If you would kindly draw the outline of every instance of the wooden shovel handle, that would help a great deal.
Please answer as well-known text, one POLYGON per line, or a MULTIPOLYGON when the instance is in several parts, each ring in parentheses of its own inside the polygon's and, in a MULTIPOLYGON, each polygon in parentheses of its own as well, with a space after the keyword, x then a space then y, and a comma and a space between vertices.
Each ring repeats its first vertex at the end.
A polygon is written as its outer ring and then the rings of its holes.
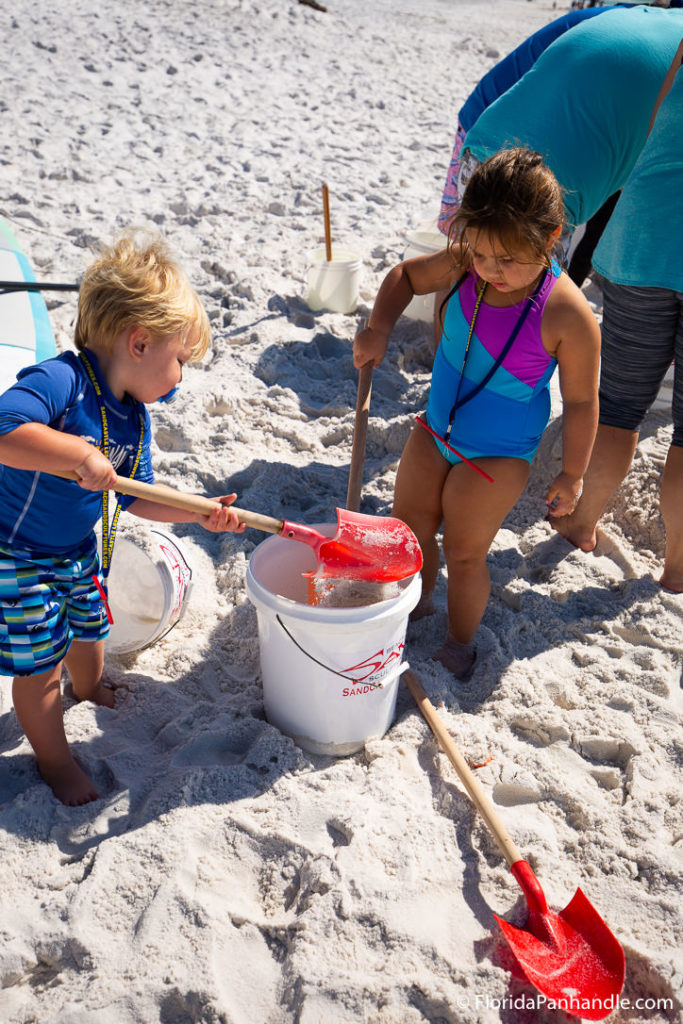
MULTIPOLYGON (((199 495, 178 491, 164 484, 153 484, 117 475, 113 490, 123 494, 204 515, 209 515, 216 509, 222 507, 219 503, 199 495)), ((237 513, 240 522, 248 526, 267 533, 279 534, 283 529, 284 521, 232 506, 229 507, 237 513)), ((71 480, 78 481, 77 474, 70 472, 53 472, 53 474, 71 480)))
POLYGON ((409 670, 404 673, 403 677, 417 705, 456 771, 470 798, 488 826, 509 866, 523 859, 522 855, 511 839, 480 784, 463 758, 416 676, 409 670))
POLYGON ((371 360, 360 368, 359 373, 358 388, 349 476, 347 492, 346 509, 359 512, 362 487, 368 423, 372 383, 373 364, 371 360))

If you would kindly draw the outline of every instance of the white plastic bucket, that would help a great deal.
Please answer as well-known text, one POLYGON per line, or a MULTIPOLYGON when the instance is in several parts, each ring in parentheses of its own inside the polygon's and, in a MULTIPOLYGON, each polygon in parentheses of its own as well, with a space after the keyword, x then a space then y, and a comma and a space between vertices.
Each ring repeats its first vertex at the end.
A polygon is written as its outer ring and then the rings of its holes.
MULTIPOLYGON (((384 736, 394 717, 400 672, 404 669, 403 654, 409 613, 417 604, 421 591, 420 574, 397 585, 398 596, 366 606, 333 608, 307 604, 307 581, 301 574, 317 567, 311 550, 301 543, 275 536, 261 543, 251 555, 246 578, 247 593, 257 612, 261 669, 265 710, 268 721, 308 752, 342 757, 360 750, 369 738, 384 736)), ((331 537, 336 531, 336 524, 315 527, 331 537)))
POLYGON ((352 313, 358 305, 362 263, 360 256, 355 252, 339 249, 333 249, 331 262, 326 261, 326 251, 324 247, 308 252, 308 267, 307 271, 308 289, 306 300, 310 309, 316 311, 324 309, 335 312, 352 313))
POLYGON ((152 528, 137 542, 125 536, 117 539, 108 580, 109 605, 114 621, 105 643, 105 649, 112 654, 140 651, 158 641, 172 629, 182 617, 191 586, 192 571, 177 539, 152 528))
MULTIPOLYGON (((438 230, 435 223, 423 222, 416 229, 407 233, 406 238, 408 244, 404 254, 406 260, 415 257, 440 251, 447 247, 447 237, 438 230)), ((402 315, 415 319, 429 322, 433 322, 434 312, 434 294, 415 295, 402 315)))

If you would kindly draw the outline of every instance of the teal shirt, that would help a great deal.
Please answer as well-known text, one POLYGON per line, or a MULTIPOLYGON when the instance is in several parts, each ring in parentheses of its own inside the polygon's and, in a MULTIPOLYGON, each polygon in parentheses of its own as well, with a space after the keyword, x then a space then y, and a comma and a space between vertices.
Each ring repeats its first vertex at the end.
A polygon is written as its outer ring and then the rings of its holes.
POLYGON ((593 264, 600 273, 614 283, 634 286, 666 288, 683 292, 683 260, 681 256, 681 240, 683 236, 683 71, 679 70, 668 93, 660 107, 652 130, 594 254, 593 264))
POLYGON ((646 140, 653 106, 683 34, 683 10, 642 7, 609 10, 570 29, 549 46, 533 67, 511 88, 483 112, 465 138, 463 149, 469 149, 481 162, 503 148, 523 145, 540 152, 564 189, 567 220, 574 226, 588 221, 604 202, 624 185, 646 140))

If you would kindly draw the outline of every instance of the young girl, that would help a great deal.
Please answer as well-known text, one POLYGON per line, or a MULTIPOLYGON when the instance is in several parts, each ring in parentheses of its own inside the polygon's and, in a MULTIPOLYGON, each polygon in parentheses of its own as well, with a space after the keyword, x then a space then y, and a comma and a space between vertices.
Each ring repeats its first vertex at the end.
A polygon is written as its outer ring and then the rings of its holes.
POLYGON ((529 468, 550 415, 549 380, 558 364, 563 405, 563 466, 545 495, 550 515, 563 516, 576 506, 595 436, 598 411, 597 384, 600 338, 598 325, 583 294, 560 269, 550 254, 565 222, 561 189, 538 153, 518 148, 499 152, 477 168, 467 186, 445 251, 406 261, 390 271, 381 286, 367 326, 354 341, 354 363, 358 368, 371 360, 376 367, 384 357, 392 328, 414 295, 449 289, 425 416, 418 418, 404 450, 397 475, 393 513, 412 527, 423 549, 423 595, 414 617, 431 613, 440 557, 436 537, 443 520, 443 543, 448 576, 448 632, 442 647, 434 654, 459 680, 471 676, 476 655, 473 640, 491 592, 486 557, 494 537, 527 484, 529 468))

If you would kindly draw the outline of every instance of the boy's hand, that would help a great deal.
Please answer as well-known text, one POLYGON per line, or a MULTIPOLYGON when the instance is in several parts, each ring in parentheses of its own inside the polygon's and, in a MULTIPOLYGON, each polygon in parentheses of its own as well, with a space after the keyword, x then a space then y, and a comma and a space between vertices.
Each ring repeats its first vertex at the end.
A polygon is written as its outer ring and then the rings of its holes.
POLYGON ((370 327, 366 327, 356 335, 353 344, 353 357, 354 365, 358 370, 367 363, 371 361, 376 368, 385 356, 390 337, 370 327))
POLYGON ((549 517, 558 517, 572 514, 581 496, 583 488, 583 478, 574 479, 565 473, 560 473, 552 483, 546 495, 546 503, 549 517))
POLYGON ((212 532, 243 532, 246 528, 245 524, 240 522, 236 512, 228 508, 235 500, 237 496, 235 492, 231 494, 212 499, 221 503, 222 508, 214 510, 210 515, 198 517, 198 522, 206 529, 212 532))
POLYGON ((92 445, 92 450, 88 453, 82 463, 76 467, 74 471, 78 477, 78 483, 82 488, 95 491, 114 488, 116 480, 116 473, 110 461, 96 448, 92 445))

